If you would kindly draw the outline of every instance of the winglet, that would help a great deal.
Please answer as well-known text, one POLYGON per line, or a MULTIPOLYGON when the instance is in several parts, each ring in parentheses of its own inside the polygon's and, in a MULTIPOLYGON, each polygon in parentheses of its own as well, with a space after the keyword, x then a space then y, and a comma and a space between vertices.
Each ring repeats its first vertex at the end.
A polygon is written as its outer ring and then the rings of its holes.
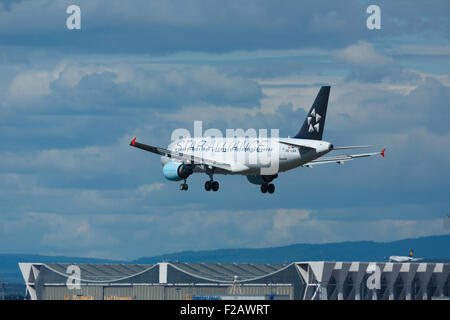
POLYGON ((136 136, 130 143, 131 146, 135 146, 136 136))
POLYGON ((384 156, 386 148, 385 150, 385 148, 381 151, 380 155, 381 154, 383 158, 384 156))

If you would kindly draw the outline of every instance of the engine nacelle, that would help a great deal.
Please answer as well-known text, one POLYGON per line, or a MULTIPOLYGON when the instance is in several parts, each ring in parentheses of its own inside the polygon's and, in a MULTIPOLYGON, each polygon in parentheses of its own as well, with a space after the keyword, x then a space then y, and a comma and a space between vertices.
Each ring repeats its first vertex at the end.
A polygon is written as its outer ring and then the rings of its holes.
POLYGON ((278 174, 274 174, 276 175, 248 175, 246 176, 249 182, 253 184, 257 184, 260 185, 269 183, 273 180, 278 177, 278 174))
POLYGON ((186 179, 193 173, 193 170, 191 166, 178 162, 167 162, 163 167, 163 174, 166 179, 173 181, 178 181, 186 179))

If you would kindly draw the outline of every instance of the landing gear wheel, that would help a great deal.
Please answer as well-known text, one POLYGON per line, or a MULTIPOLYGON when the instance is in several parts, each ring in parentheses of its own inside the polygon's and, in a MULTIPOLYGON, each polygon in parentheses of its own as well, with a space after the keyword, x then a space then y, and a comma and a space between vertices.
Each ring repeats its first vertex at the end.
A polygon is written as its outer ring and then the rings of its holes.
POLYGON ((267 188, 267 184, 261 184, 261 191, 262 193, 266 193, 268 191, 267 188))
POLYGON ((185 183, 181 184, 180 185, 180 190, 181 190, 184 191, 182 190, 187 191, 188 189, 188 185, 185 183))
POLYGON ((212 181, 211 183, 211 187, 213 191, 218 191, 219 187, 219 183, 216 181, 212 181))
POLYGON ((271 194, 273 194, 275 190, 275 188, 274 184, 269 184, 267 188, 267 191, 271 194))
POLYGON ((205 182, 205 186, 204 186, 206 191, 210 191, 212 187, 212 185, 211 181, 207 181, 205 182))

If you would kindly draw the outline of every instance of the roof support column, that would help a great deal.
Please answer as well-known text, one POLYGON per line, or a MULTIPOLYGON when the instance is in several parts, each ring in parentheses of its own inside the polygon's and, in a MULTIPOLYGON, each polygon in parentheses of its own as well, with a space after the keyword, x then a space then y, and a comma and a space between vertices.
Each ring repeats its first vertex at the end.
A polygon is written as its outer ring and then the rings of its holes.
POLYGON ((431 279, 435 264, 433 263, 420 263, 418 269, 417 268, 417 273, 419 281, 419 290, 417 293, 416 299, 419 299, 420 296, 422 300, 428 300, 428 293, 427 291, 428 285, 431 279))
POLYGON ((444 264, 442 263, 436 263, 435 267, 433 271, 433 276, 436 280, 436 288, 433 296, 438 297, 442 297, 444 296, 443 289, 446 281, 448 277, 448 274, 444 272, 444 264))
POLYGON ((343 288, 345 280, 346 280, 351 264, 347 262, 337 262, 335 265, 333 273, 336 281, 337 289, 337 299, 340 300, 344 300, 343 288))
POLYGON ((411 300, 412 283, 416 274, 419 264, 413 263, 403 263, 401 268, 400 271, 400 276, 402 280, 404 285, 403 288, 401 295, 401 296, 397 298, 400 299, 411 300))
POLYGON ((387 286, 384 299, 385 297, 386 299, 386 294, 388 300, 394 300, 394 285, 396 281, 401 268, 401 264, 395 263, 386 263, 383 270, 383 274, 387 282, 387 286))
POLYGON ((335 263, 333 262, 310 262, 309 265, 319 285, 315 293, 314 294, 312 299, 315 299, 317 293, 319 293, 319 300, 328 300, 328 294, 327 289, 329 280, 331 276, 335 263))
POLYGON ((353 289, 354 295, 350 294, 351 296, 348 297, 348 299, 354 298, 354 300, 361 300, 361 293, 360 291, 361 283, 363 279, 367 269, 368 263, 354 262, 352 262, 349 270, 349 274, 352 280, 353 285, 353 289))

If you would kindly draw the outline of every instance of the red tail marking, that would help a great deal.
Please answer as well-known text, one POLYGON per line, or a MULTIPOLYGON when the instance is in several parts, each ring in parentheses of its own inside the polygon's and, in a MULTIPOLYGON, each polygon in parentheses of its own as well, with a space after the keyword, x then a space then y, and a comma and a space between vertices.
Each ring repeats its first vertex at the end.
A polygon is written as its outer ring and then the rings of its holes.
POLYGON ((135 146, 136 137, 131 141, 130 145, 135 146))
POLYGON ((386 149, 384 148, 381 152, 382 157, 384 157, 384 154, 386 149))

